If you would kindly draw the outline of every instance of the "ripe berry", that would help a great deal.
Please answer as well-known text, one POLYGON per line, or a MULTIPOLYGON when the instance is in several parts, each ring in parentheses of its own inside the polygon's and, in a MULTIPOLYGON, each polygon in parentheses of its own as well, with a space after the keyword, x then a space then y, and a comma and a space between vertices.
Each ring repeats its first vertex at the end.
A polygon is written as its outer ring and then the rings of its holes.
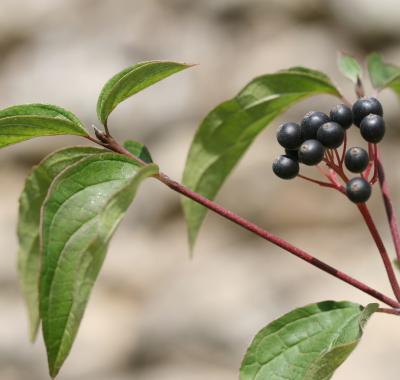
POLYGON ((352 179, 347 183, 346 188, 346 195, 352 202, 357 203, 362 203, 366 202, 369 198, 371 194, 372 189, 370 183, 361 177, 357 177, 352 179))
POLYGON ((285 155, 297 161, 299 160, 298 154, 298 150, 296 149, 285 149, 285 155))
POLYGON ((300 125, 291 122, 289 123, 282 124, 279 128, 277 132, 277 139, 280 145, 288 149, 297 149, 301 145, 302 141, 301 130, 300 125))
POLYGON ((286 179, 287 180, 296 177, 299 172, 299 163, 295 160, 285 155, 280 155, 282 156, 277 157, 273 163, 272 167, 273 171, 276 175, 282 179, 286 179))
POLYGON ((299 161, 309 166, 319 164, 317 163, 321 162, 324 156, 325 149, 321 142, 315 139, 311 139, 304 142, 299 149, 299 161))
POLYGON ((318 130, 317 134, 317 138, 325 147, 334 149, 339 147, 343 142, 345 134, 344 129, 338 123, 334 122, 327 122, 321 126, 318 130))
POLYGON ((368 98, 362 98, 358 100, 354 103, 352 108, 353 116, 353 120, 355 125, 359 126, 364 117, 370 114, 373 114, 381 116, 383 115, 383 111, 381 103, 375 98, 370 97, 368 98))
POLYGON ((353 114, 351 109, 345 105, 343 104, 337 104, 330 112, 330 118, 332 121, 337 123, 341 125, 344 129, 346 129, 350 128, 353 122, 353 114))
POLYGON ((361 134, 364 139, 368 142, 373 143, 377 143, 381 141, 384 136, 385 132, 385 123, 382 117, 378 115, 370 114, 364 118, 361 122, 360 127, 361 134))
POLYGON ((317 111, 309 111, 304 117, 301 123, 301 131, 303 140, 315 139, 317 135, 317 132, 320 126, 330 120, 328 116, 325 113, 317 111))
POLYGON ((348 149, 345 155, 345 165, 347 169, 351 172, 356 173, 360 173, 364 171, 367 167, 369 162, 369 157, 367 151, 360 147, 353 147, 349 149, 348 149))

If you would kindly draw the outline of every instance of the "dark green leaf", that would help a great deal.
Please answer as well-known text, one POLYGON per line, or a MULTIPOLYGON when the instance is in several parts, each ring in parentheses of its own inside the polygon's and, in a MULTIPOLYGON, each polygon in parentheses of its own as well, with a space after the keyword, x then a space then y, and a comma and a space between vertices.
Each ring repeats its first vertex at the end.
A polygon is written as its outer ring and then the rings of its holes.
POLYGON ((377 53, 372 53, 374 54, 369 55, 367 59, 368 70, 372 85, 377 89, 381 90, 385 88, 391 88, 396 94, 400 96, 400 67, 390 64, 384 62, 381 56, 377 53))
POLYGON ((36 137, 44 136, 63 135, 73 135, 86 136, 88 135, 84 127, 77 117, 71 113, 57 106, 42 104, 29 104, 27 105, 18 105, 7 108, 0 111, 0 148, 26 140, 36 137))
POLYGON ((152 163, 153 161, 150 153, 146 146, 136 141, 130 140, 128 140, 124 142, 124 147, 131 153, 142 160, 147 163, 152 163))
POLYGON ((352 81, 352 82, 357 83, 360 78, 361 80, 362 74, 362 69, 359 63, 354 57, 344 53, 339 53, 338 58, 338 66, 340 70, 344 75, 345 76, 352 81))
POLYGON ((45 198, 49 187, 54 178, 65 168, 86 156, 97 153, 104 152, 104 150, 90 147, 73 147, 60 150, 50 155, 34 168, 31 174, 27 179, 22 193, 20 197, 19 217, 17 227, 19 244, 18 261, 18 269, 22 291, 27 305, 30 324, 30 334, 32 342, 36 337, 39 324, 39 306, 38 302, 39 292, 38 286, 41 261, 39 239, 40 213, 41 207, 45 198))
POLYGON ((100 93, 97 105, 97 113, 100 121, 105 125, 110 114, 118 104, 131 96, 171 75, 191 66, 182 63, 155 61, 150 61, 137 64, 127 68, 117 74, 107 82, 100 93))
POLYGON ((240 380, 325 380, 330 379, 334 372, 344 361, 356 347, 362 336, 364 327, 369 318, 378 308, 378 304, 371 304, 364 308, 360 305, 348 302, 340 302, 326 301, 296 309, 272 322, 258 333, 251 344, 244 358, 240 372, 240 380))
MULTIPOLYGON (((283 112, 290 106, 307 97, 318 94, 328 94, 340 96, 338 91, 325 74, 305 68, 297 67, 291 69, 259 77, 250 82, 236 97, 221 104, 208 114, 200 126, 191 145, 187 160, 183 177, 183 181, 186 186, 208 198, 213 199, 225 180, 256 137, 269 123, 283 112)), ((207 211, 204 207, 187 199, 183 199, 183 207, 188 225, 190 246, 193 246, 199 230, 207 211)))
POLYGON ((140 182, 147 177, 154 175, 159 171, 154 164, 142 166, 123 156, 110 152, 83 159, 68 168, 58 176, 52 184, 44 204, 42 214, 42 235, 43 257, 40 284, 40 312, 44 338, 47 350, 51 377, 56 376, 70 350, 78 330, 92 287, 102 265, 110 239, 117 226, 133 199, 140 182))

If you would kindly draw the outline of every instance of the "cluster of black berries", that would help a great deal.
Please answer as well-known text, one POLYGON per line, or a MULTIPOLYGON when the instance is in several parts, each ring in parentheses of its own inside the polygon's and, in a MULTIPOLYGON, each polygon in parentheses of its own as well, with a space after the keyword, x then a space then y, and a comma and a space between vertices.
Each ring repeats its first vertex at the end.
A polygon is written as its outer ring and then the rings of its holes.
MULTIPOLYGON (((319 164, 324 158, 326 149, 335 149, 341 146, 345 137, 345 130, 349 129, 354 123, 360 129, 361 135, 367 142, 375 144, 381 141, 385 133, 385 127, 382 106, 376 98, 371 97, 358 99, 351 108, 341 103, 332 109, 329 116, 323 112, 313 111, 307 113, 300 124, 289 122, 280 126, 277 132, 277 139, 280 145, 285 148, 285 154, 278 157, 273 164, 273 172, 282 179, 291 179, 297 176, 300 168, 299 163, 311 166, 319 164)), ((345 166, 350 172, 361 173, 367 168, 369 161, 368 153, 363 148, 353 147, 348 149, 345 155, 345 166)), ((365 202, 371 194, 371 186, 363 177, 357 177, 349 181, 346 186, 346 192, 350 200, 356 203, 365 202)))

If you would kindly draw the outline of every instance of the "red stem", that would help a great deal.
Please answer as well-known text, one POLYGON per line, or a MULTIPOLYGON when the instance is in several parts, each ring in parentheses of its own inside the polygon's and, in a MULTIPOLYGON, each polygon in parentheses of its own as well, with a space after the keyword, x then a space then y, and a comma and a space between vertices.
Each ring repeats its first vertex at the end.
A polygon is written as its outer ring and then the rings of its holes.
POLYGON ((319 186, 326 187, 335 188, 335 187, 332 183, 324 182, 310 178, 306 176, 302 175, 299 174, 297 177, 305 180, 319 185, 319 186))
POLYGON ((392 202, 390 193, 384 170, 384 169, 378 153, 377 162, 378 178, 384 203, 387 216, 394 245, 396 253, 397 259, 400 263, 400 237, 397 218, 395 209, 392 202))
POLYGON ((396 308, 392 309, 388 308, 378 308, 377 311, 378 312, 382 313, 391 314, 395 315, 400 316, 400 309, 396 308))
MULTIPOLYGON (((165 173, 159 173, 157 178, 171 189, 185 196, 202 205, 210 210, 231 221, 245 229, 278 246, 299 258, 329 274, 345 282, 367 294, 394 308, 400 308, 400 303, 354 278, 346 274, 331 266, 273 234, 265 230, 251 222, 239 216, 197 193, 187 188, 181 184, 171 179, 165 173)), ((88 139, 111 150, 129 157, 142 164, 146 164, 142 160, 132 154, 118 143, 110 136, 106 136, 104 141, 99 142, 92 138, 88 139)))
POLYGON ((400 307, 400 303, 386 296, 365 284, 355 279, 333 267, 325 263, 313 256, 265 230, 251 222, 239 216, 197 193, 194 192, 177 182, 171 179, 166 175, 160 172, 159 177, 161 181, 173 190, 187 197, 213 211, 223 217, 239 225, 245 229, 278 246, 301 259, 318 268, 347 283, 393 307, 400 307))
POLYGON ((397 300, 400 301, 400 288, 389 256, 377 229, 373 221, 370 213, 365 203, 363 203, 357 205, 357 206, 363 217, 374 240, 378 249, 385 267, 390 283, 394 293, 397 300))
POLYGON ((341 158, 337 149, 334 150, 338 165, 339 166, 341 166, 341 158))
POLYGON ((347 132, 345 129, 345 132, 343 144, 343 148, 340 162, 340 166, 343 167, 343 165, 345 158, 346 151, 347 147, 347 132))
POLYGON ((372 179, 370 181, 371 185, 375 184, 378 178, 378 148, 376 144, 370 144, 368 145, 372 145, 373 158, 373 162, 374 170, 372 179))

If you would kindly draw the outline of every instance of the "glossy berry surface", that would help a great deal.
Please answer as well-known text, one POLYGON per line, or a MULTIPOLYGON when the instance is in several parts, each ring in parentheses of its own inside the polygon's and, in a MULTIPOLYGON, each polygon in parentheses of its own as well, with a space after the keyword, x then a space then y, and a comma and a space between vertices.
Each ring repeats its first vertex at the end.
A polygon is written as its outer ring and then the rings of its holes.
POLYGON ((350 128, 353 122, 353 114, 351 109, 347 106, 343 104, 337 104, 330 112, 330 119, 334 122, 339 124, 343 127, 342 128, 346 129, 350 128))
POLYGON ((352 202, 357 203, 362 203, 366 202, 369 198, 371 194, 372 189, 370 184, 364 178, 358 177, 352 179, 347 183, 346 188, 346 195, 352 202))
POLYGON ((298 161, 285 155, 280 155, 282 156, 277 157, 273 163, 272 167, 273 171, 276 175, 282 179, 288 180, 293 178, 296 177, 299 172, 299 165, 298 161))
POLYGON ((339 147, 343 142, 345 134, 345 130, 343 129, 341 125, 335 122, 328 122, 319 127, 317 134, 317 138, 325 147, 334 149, 339 147))
POLYGON ((362 98, 358 100, 354 103, 352 108, 353 116, 353 120, 355 125, 360 126, 361 121, 370 114, 374 114, 376 115, 383 116, 383 111, 381 103, 375 98, 370 97, 368 98, 362 98))
POLYGON ((318 111, 309 111, 304 117, 301 123, 301 131, 303 140, 315 139, 317 135, 318 130, 321 125, 331 120, 329 118, 325 113, 318 111))
POLYGON ((382 117, 378 115, 371 114, 363 118, 360 125, 360 131, 363 138, 368 142, 373 143, 377 143, 381 141, 384 136, 385 132, 385 123, 382 117))
POLYGON ((279 128, 277 132, 277 139, 280 145, 288 149, 297 149, 301 145, 302 141, 301 128, 297 123, 288 123, 282 124, 279 128))
POLYGON ((299 160, 298 154, 298 150, 296 149, 285 149, 285 155, 297 161, 299 160))
POLYGON ((356 173, 360 173, 364 171, 367 167, 369 162, 369 156, 366 150, 360 147, 353 147, 348 149, 345 155, 345 165, 347 169, 351 172, 356 173))
POLYGON ((317 163, 321 162, 324 156, 325 149, 321 142, 315 139, 311 139, 304 142, 299 149, 299 161, 309 166, 319 164, 317 163))

